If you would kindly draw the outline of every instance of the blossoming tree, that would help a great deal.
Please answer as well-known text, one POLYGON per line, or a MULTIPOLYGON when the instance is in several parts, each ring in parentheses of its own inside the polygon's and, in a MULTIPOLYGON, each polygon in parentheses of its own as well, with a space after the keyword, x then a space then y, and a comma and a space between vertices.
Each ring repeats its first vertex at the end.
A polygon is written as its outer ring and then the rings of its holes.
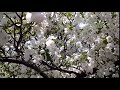
POLYGON ((119 12, 0 12, 0 68, 0 77, 5 78, 34 78, 104 78, 119 77, 119 68, 118 64, 119 58, 119 12))

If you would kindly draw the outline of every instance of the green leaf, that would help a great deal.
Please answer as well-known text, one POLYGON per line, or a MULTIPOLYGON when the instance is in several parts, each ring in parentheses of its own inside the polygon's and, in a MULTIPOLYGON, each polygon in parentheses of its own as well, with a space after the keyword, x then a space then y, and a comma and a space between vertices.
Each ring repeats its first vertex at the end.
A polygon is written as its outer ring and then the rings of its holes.
POLYGON ((64 14, 69 18, 73 17, 72 16, 72 13, 71 12, 68 12, 64 14))
POLYGON ((80 59, 82 60, 86 60, 87 58, 87 52, 82 52, 81 55, 80 59))
POLYGON ((28 33, 26 33, 25 38, 28 39, 31 35, 28 33))
POLYGON ((70 24, 66 27, 71 30, 73 29, 73 25, 70 25, 70 24))
POLYGON ((64 42, 61 42, 61 46, 64 46, 64 42))
POLYGON ((63 62, 63 66, 64 65, 68 67, 70 67, 72 64, 72 62, 64 60, 63 62))
POLYGON ((118 15, 114 12, 111 12, 112 18, 116 17, 118 15))
MULTIPOLYGON (((18 28, 16 31, 15 29, 15 33, 19 33, 19 32, 18 28)), ((13 31, 14 31, 14 30, 13 29, 13 31)))

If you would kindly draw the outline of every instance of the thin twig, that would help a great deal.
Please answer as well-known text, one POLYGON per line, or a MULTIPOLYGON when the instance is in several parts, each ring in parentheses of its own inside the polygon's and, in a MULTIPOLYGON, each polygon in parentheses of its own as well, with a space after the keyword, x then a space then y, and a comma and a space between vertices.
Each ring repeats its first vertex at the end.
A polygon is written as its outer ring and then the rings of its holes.
POLYGON ((20 27, 18 26, 17 26, 11 18, 5 13, 3 14, 7 16, 6 17, 13 23, 11 24, 15 25, 16 27, 20 27))

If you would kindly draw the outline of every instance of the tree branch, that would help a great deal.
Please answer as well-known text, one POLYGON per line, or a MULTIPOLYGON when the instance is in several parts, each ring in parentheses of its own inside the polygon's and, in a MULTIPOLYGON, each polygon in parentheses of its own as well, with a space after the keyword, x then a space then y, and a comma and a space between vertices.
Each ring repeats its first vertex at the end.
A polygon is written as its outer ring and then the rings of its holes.
POLYGON ((72 73, 76 75, 76 78, 79 78, 77 77, 81 78, 86 77, 86 72, 81 71, 83 72, 80 73, 74 72, 75 71, 70 71, 63 69, 60 68, 56 65, 54 63, 52 59, 49 54, 45 48, 43 48, 45 51, 47 59, 47 61, 50 61, 51 63, 51 65, 50 65, 46 62, 42 60, 42 64, 43 64, 54 70, 59 70, 59 71, 67 73, 72 74, 72 73))
POLYGON ((19 45, 22 40, 23 36, 22 31, 23 22, 22 17, 23 17, 23 13, 22 11, 21 16, 19 16, 20 20, 20 24, 21 24, 19 28, 20 30, 19 35, 20 33, 20 37, 17 43, 17 50, 19 46, 19 45))
POLYGON ((26 66, 30 68, 35 70, 36 71, 42 76, 44 77, 42 78, 49 78, 46 74, 41 71, 36 65, 30 64, 27 62, 14 59, 10 58, 2 57, 1 59, 0 57, 0 61, 3 62, 7 62, 12 63, 21 64, 26 66))
POLYGON ((72 74, 72 73, 76 75, 76 78, 82 78, 86 76, 86 73, 82 71, 83 72, 79 73, 72 71, 65 70, 58 67, 54 67, 48 64, 47 62, 43 61, 42 62, 43 64, 54 70, 56 70, 67 73, 72 74))
POLYGON ((14 22, 6 13, 3 14, 11 21, 14 26, 18 27, 20 27, 15 24, 17 23, 14 23, 14 22))

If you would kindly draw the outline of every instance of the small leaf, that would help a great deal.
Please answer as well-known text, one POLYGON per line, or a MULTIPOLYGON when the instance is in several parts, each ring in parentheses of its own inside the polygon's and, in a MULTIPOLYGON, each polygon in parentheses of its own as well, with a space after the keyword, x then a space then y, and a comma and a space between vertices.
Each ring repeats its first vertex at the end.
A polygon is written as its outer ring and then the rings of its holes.
POLYGON ((71 31, 73 29, 73 25, 70 25, 69 23, 68 27, 71 31))
POLYGON ((87 53, 86 52, 82 52, 81 57, 79 57, 83 60, 86 60, 87 58, 87 53))
POLYGON ((72 16, 72 13, 68 12, 64 14, 69 18, 73 17, 72 16))

